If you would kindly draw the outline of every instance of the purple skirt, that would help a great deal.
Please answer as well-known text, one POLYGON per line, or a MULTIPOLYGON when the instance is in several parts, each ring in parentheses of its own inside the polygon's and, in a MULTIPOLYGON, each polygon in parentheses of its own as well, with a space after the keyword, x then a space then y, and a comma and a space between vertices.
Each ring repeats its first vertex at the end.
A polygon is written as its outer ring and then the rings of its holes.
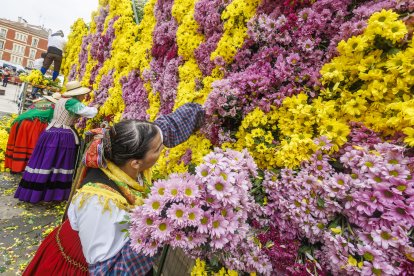
POLYGON ((52 128, 43 132, 39 138, 34 150, 29 160, 24 173, 14 197, 22 201, 34 203, 41 201, 60 201, 68 199, 70 192, 77 151, 74 134, 70 129, 56 128, 52 128))

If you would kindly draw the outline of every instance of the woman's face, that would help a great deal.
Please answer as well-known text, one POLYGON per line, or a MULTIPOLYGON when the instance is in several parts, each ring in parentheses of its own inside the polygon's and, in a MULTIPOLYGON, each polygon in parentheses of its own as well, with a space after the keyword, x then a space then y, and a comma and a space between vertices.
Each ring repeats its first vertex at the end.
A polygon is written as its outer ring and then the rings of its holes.
POLYGON ((158 159, 163 148, 163 141, 162 141, 160 133, 158 132, 157 134, 151 142, 150 144, 150 148, 149 150, 142 161, 142 165, 140 167, 140 172, 142 172, 150 168, 155 164, 158 159))

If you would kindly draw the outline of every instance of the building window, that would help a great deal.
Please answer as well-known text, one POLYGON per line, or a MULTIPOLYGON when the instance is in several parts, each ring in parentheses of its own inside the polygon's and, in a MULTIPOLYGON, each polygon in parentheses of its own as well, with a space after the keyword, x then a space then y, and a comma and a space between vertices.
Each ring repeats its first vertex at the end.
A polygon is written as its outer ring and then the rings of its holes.
POLYGON ((0 28, 0 38, 6 38, 7 30, 8 29, 0 28))
POLYGON ((4 46, 5 42, 1 40, 0 41, 0 49, 4 49, 4 46))
POLYGON ((38 48, 36 47, 38 47, 39 39, 37 38, 32 38, 32 42, 31 46, 34 47, 38 48))
POLYGON ((18 54, 23 55, 25 50, 25 46, 18 44, 14 43, 13 46, 13 51, 12 49, 13 53, 14 53, 18 54))
POLYGON ((23 60, 23 58, 21 57, 16 56, 12 55, 11 58, 11 62, 16 64, 21 65, 23 60))
POLYGON ((27 40, 27 35, 16 32, 15 35, 15 39, 21 41, 26 42, 27 40))
POLYGON ((26 67, 33 68, 34 66, 34 62, 31 60, 28 61, 28 66, 26 67))
POLYGON ((29 58, 31 59, 35 59, 36 54, 36 50, 34 49, 30 49, 29 58))

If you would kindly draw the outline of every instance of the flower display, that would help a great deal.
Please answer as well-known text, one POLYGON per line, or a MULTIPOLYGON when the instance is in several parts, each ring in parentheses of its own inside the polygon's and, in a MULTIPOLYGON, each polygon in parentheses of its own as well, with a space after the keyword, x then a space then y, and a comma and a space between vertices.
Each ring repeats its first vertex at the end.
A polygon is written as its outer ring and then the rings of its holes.
POLYGON ((86 24, 82 19, 77 19, 79 20, 75 21, 71 27, 71 31, 69 35, 65 50, 65 54, 63 58, 61 69, 63 75, 67 76, 69 81, 75 80, 77 78, 78 70, 79 65, 78 58, 81 48, 82 41, 82 37, 86 35, 88 30, 86 24))
POLYGON ((145 120, 150 118, 146 112, 149 105, 148 100, 148 96, 147 91, 144 86, 144 82, 137 71, 132 71, 129 75, 121 80, 123 93, 123 97, 126 107, 123 114, 123 118, 128 119, 136 119, 145 120))
MULTIPOLYGON (((414 214, 411 204, 413 182, 411 178, 413 168, 411 164, 413 157, 404 157, 404 148, 388 143, 377 143, 371 149, 366 146, 353 145, 353 149, 346 152, 339 158, 340 163, 332 166, 328 155, 318 151, 309 161, 302 164, 299 172, 287 170, 282 171, 279 179, 273 172, 268 172, 264 181, 269 193, 267 211, 275 223, 273 227, 278 227, 280 234, 284 233, 289 236, 304 238, 312 245, 306 247, 302 245, 302 252, 311 253, 319 260, 321 266, 337 275, 352 274, 372 275, 378 273, 386 273, 390 275, 401 275, 414 265, 411 262, 413 249, 411 228, 413 224, 414 214)), ((276 256, 275 263, 286 255, 274 255, 272 248, 268 255, 276 256)), ((297 248, 291 253, 298 254, 301 250, 297 248)), ((278 237, 269 239, 277 242, 278 237)))
POLYGON ((177 50, 176 35, 178 26, 176 21, 172 15, 173 0, 169 1, 165 1, 162 5, 158 3, 155 7, 155 12, 157 22, 153 31, 153 45, 151 54, 153 58, 151 61, 150 67, 143 74, 149 82, 150 80, 153 93, 159 94, 160 105, 158 114, 167 114, 172 111, 175 100, 178 81, 178 67, 181 63, 181 59, 177 54, 177 50))
POLYGON ((156 254, 159 248, 167 244, 181 248, 193 256, 215 256, 229 268, 241 271, 257 271, 266 275, 270 275, 271 269, 266 256, 261 253, 257 245, 252 240, 247 222, 248 218, 255 215, 257 207, 249 191, 252 187, 249 178, 257 175, 257 167, 253 160, 246 151, 240 152, 216 149, 215 151, 205 156, 202 164, 195 169, 196 175, 184 174, 173 174, 167 179, 158 181, 152 186, 150 194, 142 206, 136 208, 131 215, 132 225, 130 231, 131 240, 135 241, 131 246, 137 251, 152 255, 156 254))
POLYGON ((35 70, 37 69, 30 71, 29 75, 23 75, 23 74, 19 76, 20 80, 24 81, 22 82, 27 82, 33 85, 38 86, 46 86, 51 84, 52 82, 52 81, 43 75, 40 70, 35 70))
POLYGON ((153 177, 157 179, 143 206, 138 207, 132 215, 131 235, 135 249, 151 255, 165 244, 181 248, 197 260, 192 275, 236 275, 241 272, 267 274, 274 271, 288 275, 409 275, 413 270, 413 192, 414 100, 412 95, 414 82, 413 4, 408 0, 357 1, 329 0, 307 1, 149 0, 139 11, 140 21, 135 24, 130 0, 102 0, 87 30, 80 20, 73 25, 71 44, 66 49, 64 72, 71 79, 76 78, 95 91, 88 104, 101 104, 96 119, 80 121, 79 126, 88 129, 104 120, 114 123, 123 118, 153 120, 162 114, 168 114, 185 103, 194 102, 204 105, 207 116, 204 126, 185 142, 171 149, 165 149, 153 169, 153 177))

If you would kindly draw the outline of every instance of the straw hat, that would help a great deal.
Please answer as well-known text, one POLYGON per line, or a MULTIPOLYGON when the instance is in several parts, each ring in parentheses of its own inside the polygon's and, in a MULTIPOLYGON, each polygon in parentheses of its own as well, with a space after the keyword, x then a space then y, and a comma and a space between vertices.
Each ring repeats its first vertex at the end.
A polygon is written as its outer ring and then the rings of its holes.
POLYGON ((53 93, 52 96, 45 96, 43 97, 50 101, 54 103, 58 103, 56 102, 61 98, 61 94, 56 92, 57 93, 53 93))
POLYGON ((56 103, 57 103, 57 101, 61 98, 61 94, 59 93, 55 93, 53 94, 51 95, 53 96, 49 96, 45 95, 42 97, 40 97, 31 101, 34 103, 35 103, 45 99, 51 102, 56 103))
POLYGON ((91 91, 89 88, 83 87, 79 81, 71 81, 66 84, 66 92, 62 94, 62 96, 69 97, 81 95, 90 93, 91 91))

